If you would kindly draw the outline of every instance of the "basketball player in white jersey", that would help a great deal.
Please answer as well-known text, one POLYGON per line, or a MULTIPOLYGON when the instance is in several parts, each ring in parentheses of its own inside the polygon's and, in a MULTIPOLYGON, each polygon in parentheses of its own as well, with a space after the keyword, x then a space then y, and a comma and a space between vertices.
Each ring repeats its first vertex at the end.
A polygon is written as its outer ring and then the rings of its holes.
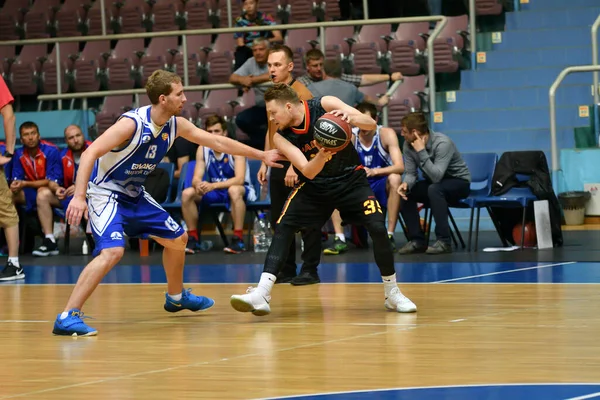
MULTIPOLYGON (((388 219, 388 237, 395 252, 396 247, 393 235, 398 219, 400 204, 400 196, 396 192, 402 181, 401 175, 404 171, 404 164, 396 133, 393 129, 378 125, 375 130, 362 130, 354 127, 353 142, 366 172, 369 183, 380 205, 387 209, 388 219)), ((347 249, 340 213, 336 210, 332 215, 332 219, 335 235, 333 246, 324 250, 324 254, 335 255, 347 249)), ((364 102, 357 105, 356 109, 376 120, 377 116, 377 109, 372 103, 364 102)))
POLYGON ((80 336, 95 336, 97 331, 83 322, 81 308, 103 278, 123 257, 125 245, 125 235, 131 237, 152 238, 164 247, 163 262, 167 280, 167 290, 164 309, 169 312, 184 310, 198 311, 208 309, 214 305, 214 300, 201 296, 196 296, 183 288, 183 272, 187 234, 145 190, 142 185, 147 175, 156 168, 176 138, 180 136, 201 146, 211 147, 218 151, 258 159, 274 167, 282 167, 275 162, 281 157, 277 150, 265 152, 254 149, 228 138, 214 135, 198 128, 184 118, 177 117, 186 101, 180 76, 163 70, 156 70, 146 83, 146 90, 152 105, 138 108, 123 114, 119 120, 89 146, 81 156, 74 196, 65 214, 71 225, 77 226, 84 214, 88 213, 96 245, 94 253, 95 257, 83 270, 63 312, 57 316, 52 333, 57 335, 80 336))

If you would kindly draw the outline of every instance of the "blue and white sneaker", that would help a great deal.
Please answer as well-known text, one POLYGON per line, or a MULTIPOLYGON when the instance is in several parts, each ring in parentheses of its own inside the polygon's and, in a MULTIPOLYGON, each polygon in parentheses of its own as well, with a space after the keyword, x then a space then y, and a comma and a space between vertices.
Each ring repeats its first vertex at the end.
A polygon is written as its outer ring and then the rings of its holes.
POLYGON ((176 312, 187 309, 195 312, 198 311, 202 311, 211 308, 215 304, 214 300, 203 296, 197 296, 191 293, 191 289, 184 289, 182 293, 182 298, 178 301, 174 300, 168 293, 165 293, 166 301, 164 305, 164 309, 169 312, 176 312))
POLYGON ((61 320, 61 314, 58 314, 54 325, 53 334, 55 335, 79 337, 80 336, 94 336, 98 333, 96 329, 90 327, 83 322, 84 313, 77 309, 72 309, 68 311, 68 316, 61 320))

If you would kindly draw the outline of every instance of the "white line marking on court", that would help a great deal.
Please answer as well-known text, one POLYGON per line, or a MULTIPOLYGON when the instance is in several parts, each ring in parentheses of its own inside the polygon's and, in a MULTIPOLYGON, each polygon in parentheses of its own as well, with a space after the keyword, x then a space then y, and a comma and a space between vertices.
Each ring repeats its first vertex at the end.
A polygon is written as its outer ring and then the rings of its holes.
POLYGON ((453 323, 458 322, 466 321, 466 319, 462 318, 464 319, 460 319, 450 320, 449 322, 453 323))
POLYGON ((575 397, 567 399, 565 400, 583 400, 595 398, 600 397, 600 392, 595 392, 597 393, 592 393, 592 394, 575 397))
POLYGON ((489 273, 473 275, 455 278, 445 280, 435 281, 431 283, 438 283, 453 282, 468 279, 480 277, 490 276, 527 270, 547 268, 557 266, 573 264, 577 263, 576 261, 572 261, 568 262, 557 263, 545 265, 541 265, 530 267, 520 268, 502 271, 493 272, 489 273))
MULTIPOLYGON (((297 395, 274 397, 254 399, 258 400, 295 399, 301 399, 307 397, 331 395, 349 394, 370 393, 396 391, 400 391, 442 389, 462 388, 485 387, 511 387, 520 386, 524 387, 533 386, 594 386, 599 385, 594 383, 505 383, 491 383, 489 384, 470 384, 462 385, 432 386, 401 387, 391 388, 369 389, 363 390, 347 391, 325 392, 297 395)), ((567 400, 574 400, 585 399, 583 398, 576 398, 567 400)))

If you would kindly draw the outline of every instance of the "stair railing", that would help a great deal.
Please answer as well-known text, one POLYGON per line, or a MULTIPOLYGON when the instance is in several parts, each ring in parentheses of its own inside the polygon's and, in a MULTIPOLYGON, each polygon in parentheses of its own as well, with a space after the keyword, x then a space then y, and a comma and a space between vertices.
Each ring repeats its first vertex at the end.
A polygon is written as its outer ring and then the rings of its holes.
POLYGON ((582 66, 571 66, 566 68, 561 71, 550 88, 549 92, 550 114, 551 153, 552 165, 552 178, 555 189, 558 187, 558 173, 560 169, 558 153, 556 133, 557 129, 556 124, 556 91, 566 76, 572 73, 587 72, 595 72, 600 71, 600 65, 584 65, 582 66))

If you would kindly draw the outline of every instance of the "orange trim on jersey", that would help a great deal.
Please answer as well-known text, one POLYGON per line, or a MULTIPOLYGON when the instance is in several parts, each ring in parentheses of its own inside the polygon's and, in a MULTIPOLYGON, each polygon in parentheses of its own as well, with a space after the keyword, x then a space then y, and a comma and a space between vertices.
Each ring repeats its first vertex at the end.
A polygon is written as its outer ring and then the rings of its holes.
POLYGON ((303 101, 305 108, 305 115, 304 124, 302 128, 303 129, 296 129, 293 127, 291 127, 292 132, 296 134, 307 134, 310 126, 310 112, 308 107, 308 103, 305 101, 303 101))
POLYGON ((277 225, 278 224, 280 223, 288 208, 291 201, 302 187, 303 187, 305 183, 301 183, 300 185, 293 189, 285 203, 282 211, 280 216, 277 221, 277 225))

